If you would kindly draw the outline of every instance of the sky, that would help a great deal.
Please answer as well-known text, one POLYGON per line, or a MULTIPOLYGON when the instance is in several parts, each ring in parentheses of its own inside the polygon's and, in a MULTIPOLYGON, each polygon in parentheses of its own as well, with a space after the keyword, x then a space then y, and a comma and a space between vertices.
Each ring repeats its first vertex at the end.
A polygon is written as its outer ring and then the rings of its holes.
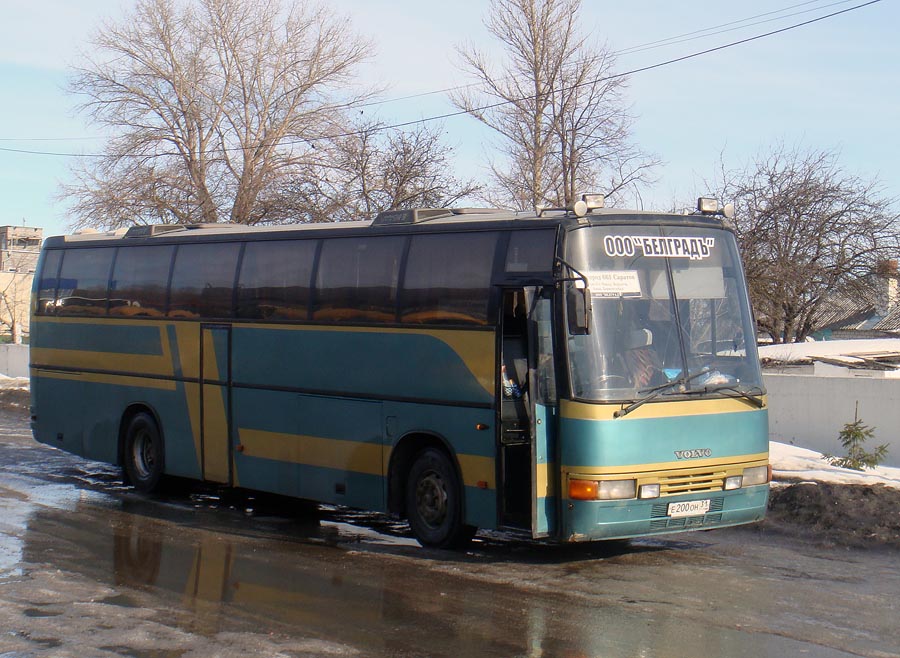
MULTIPOLYGON (((581 16, 583 30, 618 54, 616 70, 630 72, 627 100, 635 117, 632 139, 639 147, 661 159, 654 185, 644 188, 637 203, 648 209, 667 209, 707 193, 721 160, 734 169, 777 144, 838 151, 840 164, 848 173, 881 181, 884 197, 900 198, 900 129, 896 128, 900 99, 900 41, 896 33, 900 12, 898 0, 882 0, 819 22, 646 71, 637 70, 864 4, 868 0, 759 0, 749 3, 679 0, 630 0, 627 4, 584 0, 581 16), (674 37, 677 43, 635 49, 674 37)), ((105 135, 78 113, 79 98, 65 91, 72 69, 90 49, 89 37, 104 21, 121 22, 134 4, 127 0, 41 0, 0 0, 0 217, 0 224, 42 226, 47 236, 67 232, 71 223, 59 186, 71 181, 75 157, 18 152, 37 151, 66 154, 98 152, 105 135)), ((483 25, 489 0, 458 0, 440 3, 417 0, 329 0, 327 6, 375 44, 375 57, 359 71, 362 80, 386 87, 383 104, 365 108, 364 112, 389 123, 401 123, 453 112, 445 94, 418 95, 473 82, 459 67, 458 46, 468 43, 500 55, 483 25)), ((453 159, 458 176, 482 178, 496 138, 471 117, 461 116, 439 121, 445 142, 455 148, 453 159)))

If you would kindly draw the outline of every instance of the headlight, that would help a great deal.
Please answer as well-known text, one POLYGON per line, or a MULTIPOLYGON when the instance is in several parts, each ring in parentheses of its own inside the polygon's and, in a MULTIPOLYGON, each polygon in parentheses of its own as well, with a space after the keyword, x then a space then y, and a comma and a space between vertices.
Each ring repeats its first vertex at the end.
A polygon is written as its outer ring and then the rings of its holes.
POLYGON ((569 482, 569 498, 579 500, 611 500, 635 498, 636 490, 636 481, 632 479, 628 480, 612 480, 600 481, 572 478, 569 482))
POLYGON ((660 495, 660 484, 645 484, 640 486, 639 493, 639 497, 642 499, 647 499, 658 498, 660 495))
POLYGON ((745 469, 743 473, 743 486, 751 486, 764 484, 770 481, 770 466, 759 466, 745 469))
POLYGON ((742 476, 730 476, 725 479, 724 486, 724 490, 728 491, 731 490, 735 490, 741 488, 743 479, 742 476))

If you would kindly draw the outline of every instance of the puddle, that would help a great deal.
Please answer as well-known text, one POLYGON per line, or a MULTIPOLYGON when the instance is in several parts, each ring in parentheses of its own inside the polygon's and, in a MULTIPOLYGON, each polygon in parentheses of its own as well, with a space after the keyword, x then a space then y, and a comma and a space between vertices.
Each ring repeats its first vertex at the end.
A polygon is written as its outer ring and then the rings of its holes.
MULTIPOLYGON (((123 646, 101 646, 100 650, 111 652, 116 655, 131 658, 179 658, 188 652, 184 650, 160 649, 162 650, 144 650, 123 646)), ((1 654, 0 658, 3 658, 1 654)))
POLYGON ((59 616, 63 614, 62 612, 55 611, 38 608, 28 608, 23 611, 23 613, 26 617, 33 618, 52 617, 59 616))

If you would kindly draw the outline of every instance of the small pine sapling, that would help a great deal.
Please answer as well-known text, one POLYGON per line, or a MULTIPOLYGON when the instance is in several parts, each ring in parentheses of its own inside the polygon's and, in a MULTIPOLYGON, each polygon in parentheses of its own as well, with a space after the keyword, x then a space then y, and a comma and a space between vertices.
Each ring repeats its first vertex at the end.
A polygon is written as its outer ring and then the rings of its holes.
POLYGON ((883 444, 876 447, 870 452, 865 449, 864 444, 867 440, 873 438, 875 428, 867 427, 858 416, 858 403, 857 401, 853 422, 845 424, 839 435, 839 439, 842 445, 847 451, 847 455, 843 457, 837 457, 829 454, 823 455, 823 459, 835 466, 861 471, 867 468, 873 468, 885 460, 888 452, 888 444, 883 444))

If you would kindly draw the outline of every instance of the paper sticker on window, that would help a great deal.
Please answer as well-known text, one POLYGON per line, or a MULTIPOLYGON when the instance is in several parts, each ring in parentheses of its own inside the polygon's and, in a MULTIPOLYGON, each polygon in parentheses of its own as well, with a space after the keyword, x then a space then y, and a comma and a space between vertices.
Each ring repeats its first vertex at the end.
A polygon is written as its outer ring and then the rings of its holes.
POLYGON ((642 293, 638 270, 607 270, 605 271, 592 271, 587 274, 592 297, 640 297, 642 293))

